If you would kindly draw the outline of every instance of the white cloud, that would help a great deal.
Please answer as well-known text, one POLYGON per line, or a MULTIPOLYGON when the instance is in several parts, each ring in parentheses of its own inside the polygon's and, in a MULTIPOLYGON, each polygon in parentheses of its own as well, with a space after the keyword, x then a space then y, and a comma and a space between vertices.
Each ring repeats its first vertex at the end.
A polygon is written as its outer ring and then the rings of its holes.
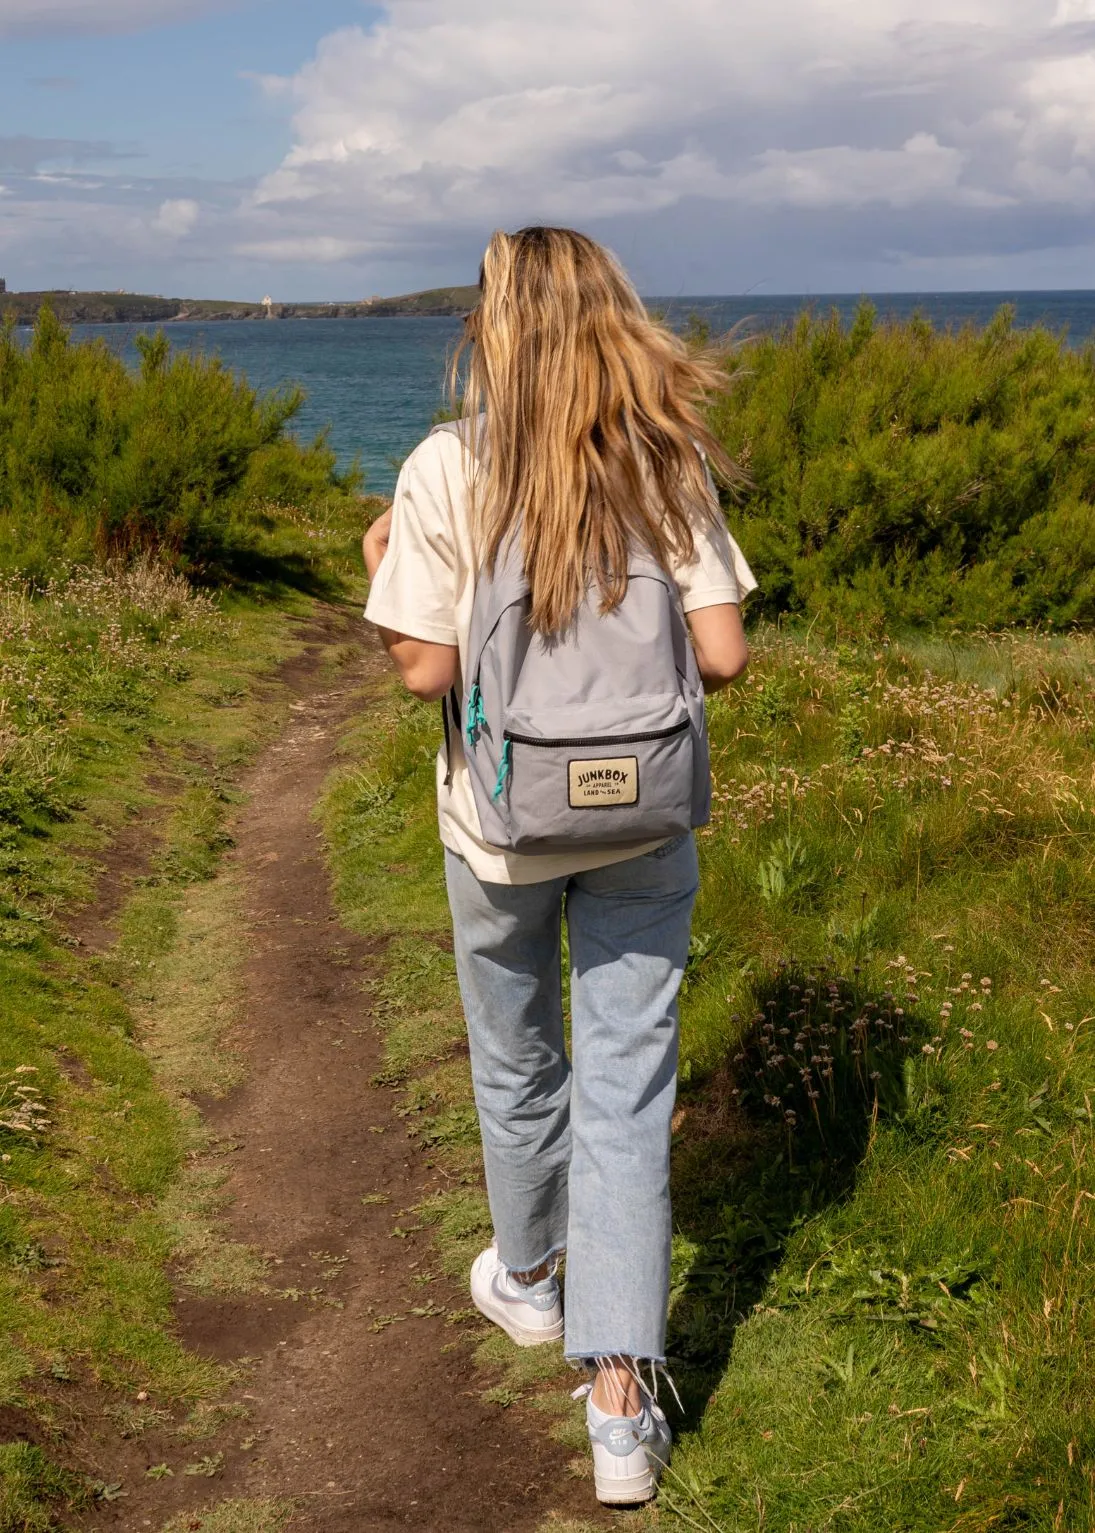
POLYGON ((933 134, 917 133, 898 149, 860 149, 844 145, 795 153, 770 149, 759 156, 758 168, 740 178, 735 186, 736 193, 751 202, 820 209, 858 208, 874 202, 902 210, 927 201, 960 203, 973 207, 1005 206, 1010 199, 961 182, 968 155, 955 148, 942 145, 933 134))
POLYGON ((1054 25, 1059 26, 1095 19, 1095 0, 1059 0, 1056 13, 1054 17, 1054 25))
POLYGON ((233 8, 241 0, 0 0, 0 37, 51 35, 62 33, 105 33, 139 31, 168 22, 191 19, 208 10, 233 8))
POLYGON ((132 158, 133 151, 121 149, 109 142, 54 138, 40 138, 27 135, 0 137, 0 166, 5 170, 30 171, 48 164, 84 164, 95 161, 109 161, 132 158))
POLYGON ((366 247, 363 242, 352 242, 331 237, 317 235, 240 242, 233 247, 233 254, 249 259, 260 261, 286 261, 314 263, 335 263, 348 260, 361 253, 366 247))
POLYGON ((896 210, 961 208, 970 217, 1036 200, 1075 207, 1085 197, 1087 146, 1095 137, 1095 57, 1053 27, 1095 11, 1095 0, 785 0, 779 7, 747 2, 731 12, 721 0, 681 0, 673 7, 652 7, 647 0, 558 0, 548 8, 536 0, 391 0, 384 21, 369 32, 353 26, 329 35, 295 77, 261 81, 268 94, 293 105, 294 145, 279 168, 263 178, 242 211, 246 246, 296 260, 305 236, 334 262, 455 229, 479 229, 533 219, 594 221, 652 214, 691 199, 817 214, 880 205, 896 210))
POLYGON ((62 173, 44 172, 36 172, 29 180, 40 184, 66 186, 74 187, 86 192, 101 189, 106 183, 92 179, 83 175, 71 175, 62 173))
POLYGON ((1025 84, 1023 94, 1030 108, 1023 142, 1029 151, 1036 152, 1039 144, 1052 145, 1055 140, 1060 149, 1088 162, 1095 161, 1095 53, 1090 52, 1081 55, 1041 61, 1034 65, 1025 84))
POLYGON ((150 254, 163 243, 140 211, 115 200, 79 196, 74 186, 43 187, 41 196, 31 196, 29 186, 8 187, 12 195, 0 204, 0 254, 24 263, 36 272, 47 262, 53 279, 40 285, 89 286, 93 283, 80 281, 80 272, 98 267, 104 271, 118 272, 120 252, 125 251, 129 259, 150 254))
MULTIPOLYGON (((470 272, 490 228, 541 220, 577 223, 615 244, 629 261, 660 249, 655 270, 728 289, 755 281, 810 280, 822 259, 858 272, 950 259, 954 271, 1031 250, 1082 250, 1095 226, 1095 0, 677 0, 673 8, 636 0, 390 0, 378 25, 333 31, 292 76, 246 75, 291 122, 291 149, 247 192, 184 181, 125 184, 94 161, 100 191, 78 172, 90 160, 45 153, 39 140, 0 140, 0 169, 73 174, 71 206, 105 208, 93 238, 105 249, 116 230, 116 270, 138 247, 178 261, 237 268, 269 287, 294 268, 305 291, 361 275, 362 291, 470 272)), ((116 28, 171 20, 233 0, 0 0, 0 35, 32 26, 116 28)), ((60 186, 22 184, 17 197, 29 238, 71 241, 75 257, 85 250, 79 222, 62 223, 60 186), (55 199, 38 221, 25 215, 36 194, 55 199)))
POLYGON ((161 204, 154 220, 154 227, 160 232, 174 238, 184 237, 192 231, 198 220, 200 213, 199 204, 191 198, 165 199, 161 204))

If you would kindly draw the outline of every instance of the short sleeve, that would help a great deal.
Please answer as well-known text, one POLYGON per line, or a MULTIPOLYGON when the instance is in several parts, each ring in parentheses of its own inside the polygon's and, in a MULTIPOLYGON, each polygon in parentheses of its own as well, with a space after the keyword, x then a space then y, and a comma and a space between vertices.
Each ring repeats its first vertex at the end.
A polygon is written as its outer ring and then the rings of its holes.
POLYGON ((451 509, 445 479, 436 469, 435 454, 420 448, 404 463, 393 498, 391 531, 388 548, 372 582, 364 617, 375 624, 426 642, 456 646, 459 640, 455 621, 456 591, 456 560, 451 509))
MULTIPOLYGON (((685 612, 726 603, 740 604, 747 595, 756 588, 757 582, 744 556, 721 518, 714 524, 706 521, 694 530, 694 556, 692 561, 675 563, 671 571, 677 583, 685 612)), ((708 475, 712 496, 716 494, 714 483, 708 475)))

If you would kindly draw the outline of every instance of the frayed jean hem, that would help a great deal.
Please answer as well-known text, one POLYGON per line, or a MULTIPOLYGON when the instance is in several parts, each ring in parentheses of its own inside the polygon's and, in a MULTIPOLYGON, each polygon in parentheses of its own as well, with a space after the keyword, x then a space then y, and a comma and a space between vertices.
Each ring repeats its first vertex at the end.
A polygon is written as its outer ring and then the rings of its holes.
POLYGON ((533 1271, 546 1264, 554 1263, 553 1272, 557 1269, 559 1259, 565 1254, 566 1248, 565 1243, 553 1247, 543 1256, 525 1266, 519 1267, 513 1267, 502 1261, 508 1273, 520 1280, 523 1275, 533 1271))
POLYGON ((666 1355, 651 1354, 631 1351, 625 1348, 610 1351, 592 1352, 581 1351, 565 1353, 565 1361, 573 1368, 595 1372, 601 1367, 607 1364, 615 1364, 618 1360, 631 1359, 637 1367, 654 1365, 665 1368, 667 1362, 666 1355))

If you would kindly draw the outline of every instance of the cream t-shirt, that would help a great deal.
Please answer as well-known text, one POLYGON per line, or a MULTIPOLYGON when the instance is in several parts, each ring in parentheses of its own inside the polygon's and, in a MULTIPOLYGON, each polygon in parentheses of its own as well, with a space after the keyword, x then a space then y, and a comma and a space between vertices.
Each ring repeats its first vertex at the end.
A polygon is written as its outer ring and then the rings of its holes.
MULTIPOLYGON (((371 622, 418 640, 458 647, 462 675, 465 669, 477 569, 462 448, 456 434, 442 431, 428 436, 405 461, 395 489, 389 545, 370 589, 365 615, 371 622)), ((447 784, 444 745, 439 749, 436 771, 440 836, 444 845, 462 857, 481 882, 524 884, 555 878, 634 857, 661 845, 664 838, 645 843, 536 855, 518 854, 487 845, 482 838, 459 731, 451 730, 451 781, 447 784)), ((695 559, 672 569, 686 612, 724 603, 737 603, 757 585, 742 554, 722 525, 697 528, 695 559)))

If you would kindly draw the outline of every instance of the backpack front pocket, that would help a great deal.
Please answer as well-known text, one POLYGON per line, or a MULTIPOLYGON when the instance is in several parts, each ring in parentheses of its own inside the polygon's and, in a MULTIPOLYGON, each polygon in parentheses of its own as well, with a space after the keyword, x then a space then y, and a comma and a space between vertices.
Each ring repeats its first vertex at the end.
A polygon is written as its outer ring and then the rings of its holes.
POLYGON ((610 701, 563 710, 537 710, 535 725, 514 711, 506 721, 498 794, 514 850, 531 852, 579 843, 609 844, 676 835, 689 829, 693 754, 692 727, 683 698, 676 696, 628 699, 622 708, 610 701), (626 722, 612 715, 626 710, 626 722))

